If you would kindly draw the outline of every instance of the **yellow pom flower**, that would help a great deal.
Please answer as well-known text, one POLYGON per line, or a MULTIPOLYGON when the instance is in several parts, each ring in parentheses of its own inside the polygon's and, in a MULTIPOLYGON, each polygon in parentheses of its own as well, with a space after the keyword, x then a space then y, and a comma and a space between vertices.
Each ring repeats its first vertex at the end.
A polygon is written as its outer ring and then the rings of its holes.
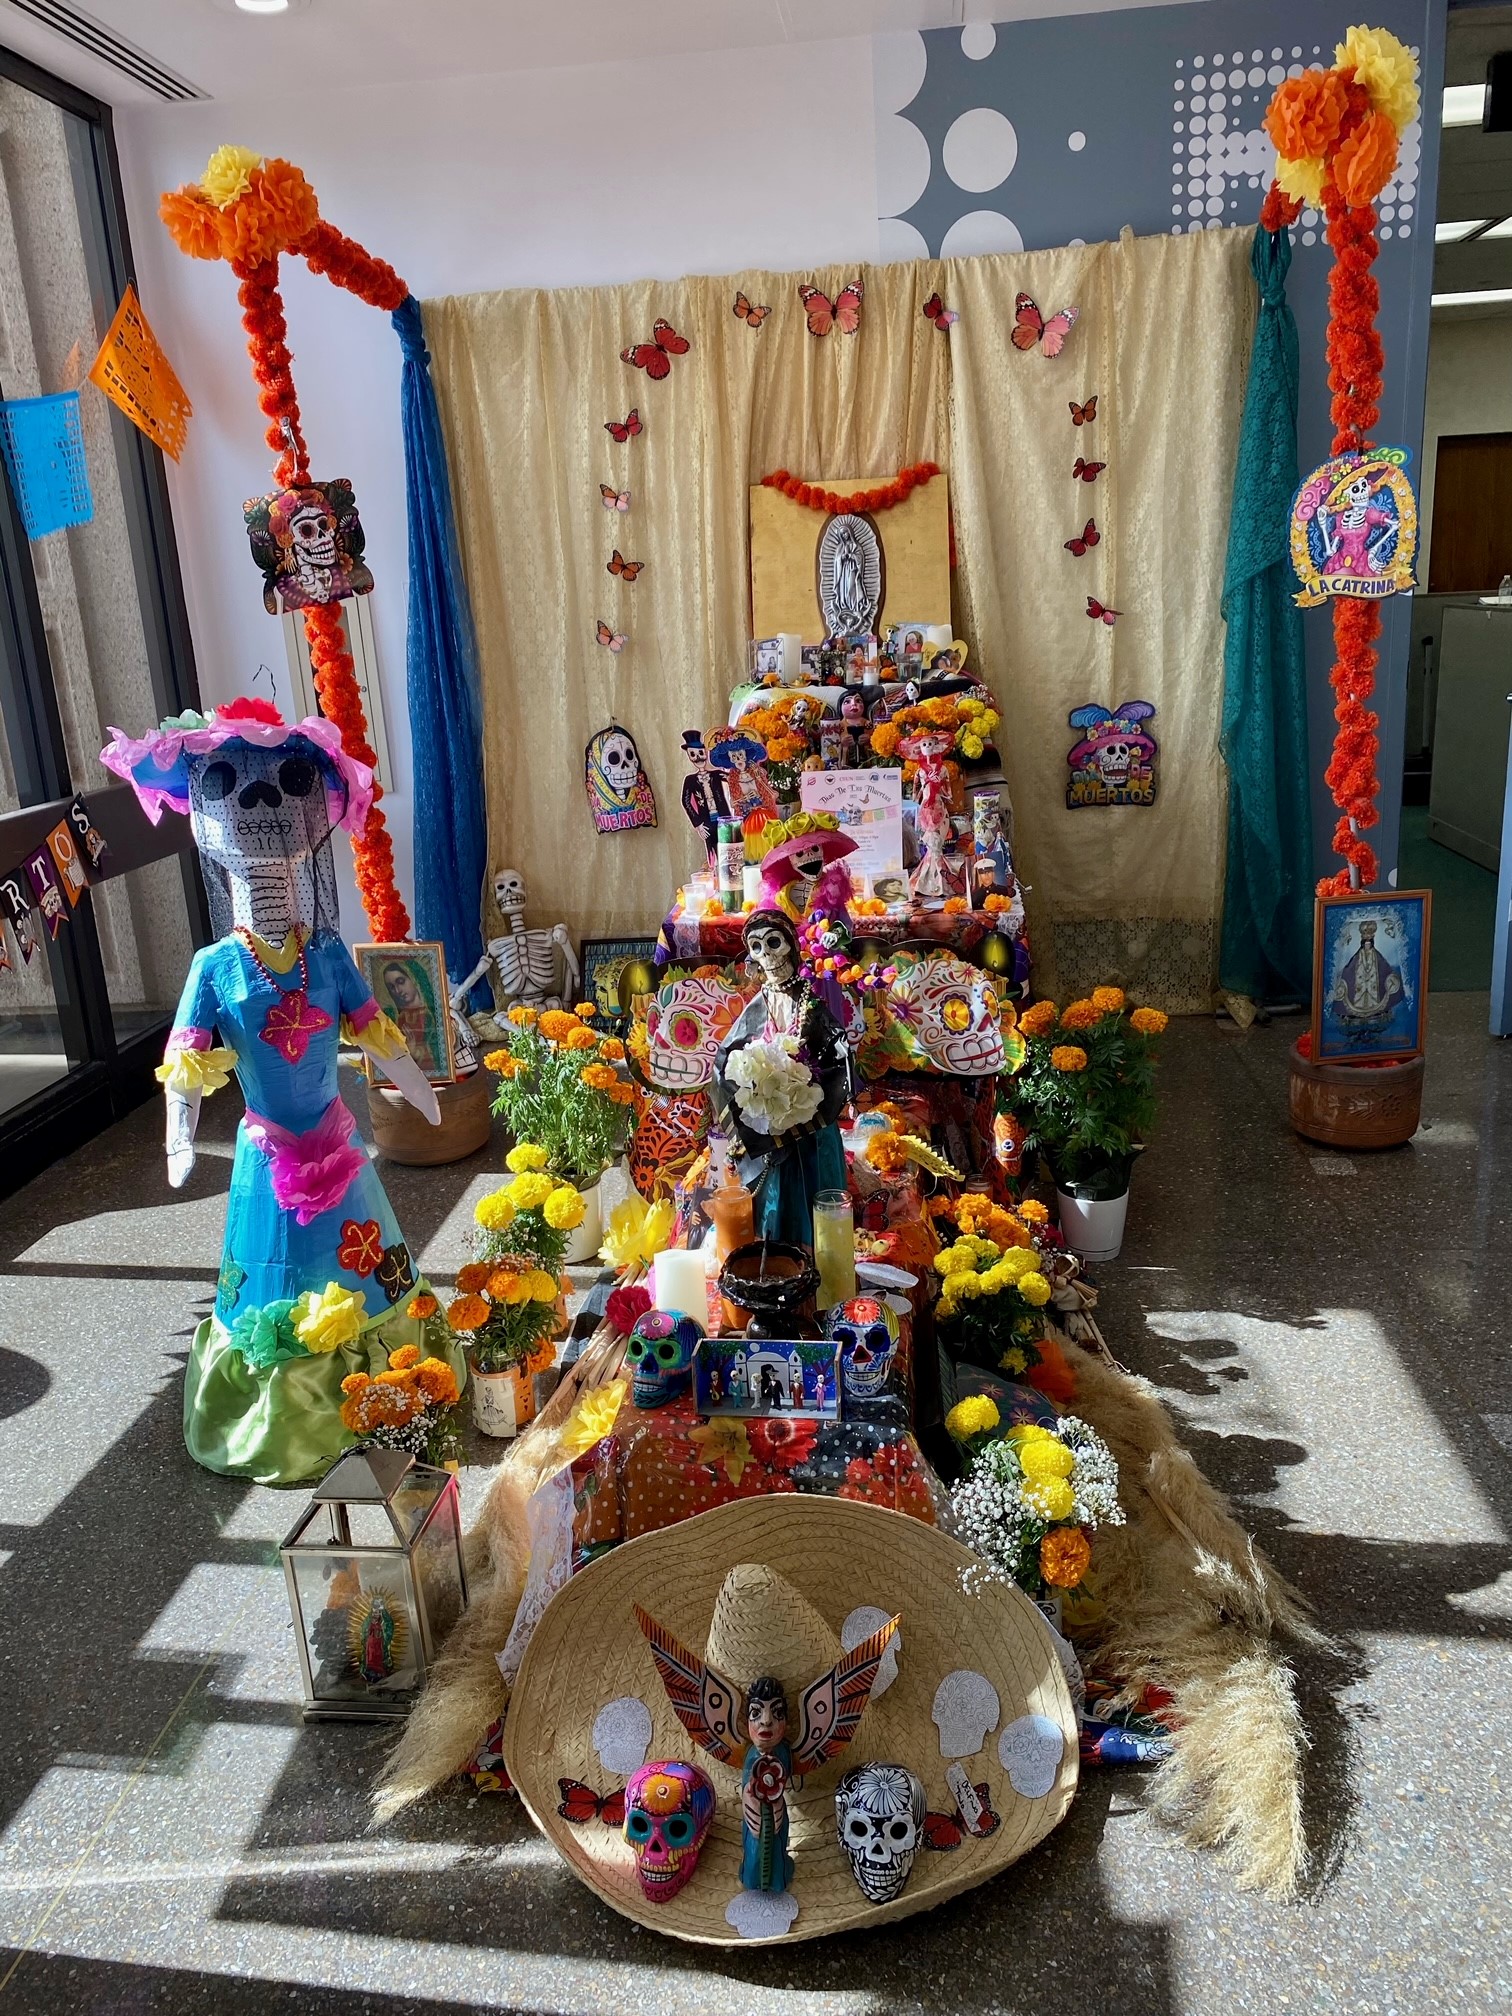
POLYGON ((1056 1070, 1067 1073, 1079 1073, 1087 1068, 1088 1059, 1085 1051, 1078 1046, 1058 1045, 1051 1052, 1051 1064, 1056 1070))
POLYGON ((361 1333, 366 1315, 365 1295, 360 1291, 350 1293, 333 1280, 319 1294, 308 1290, 296 1300, 292 1314, 294 1333, 307 1350, 316 1354, 331 1353, 340 1346, 355 1342, 361 1333))
POLYGON ((968 734, 963 737, 961 746, 964 754, 969 758, 973 759, 980 758, 984 751, 984 743, 978 735, 968 734))
POLYGON ((1023 1495, 1030 1509, 1047 1520, 1055 1521, 1069 1519, 1075 1511, 1075 1496, 1070 1484, 1061 1478, 1035 1478, 1027 1482, 1023 1495))
POLYGON ((1389 31, 1353 25, 1335 51, 1336 66, 1354 68, 1356 81, 1366 90, 1373 108, 1389 117, 1399 133, 1419 115, 1419 94, 1416 62, 1409 49, 1389 31))
POLYGON ((546 1150, 538 1145, 527 1141, 517 1143, 506 1155, 506 1166, 514 1175, 543 1171, 548 1159, 546 1150))
POLYGON ((548 1225, 558 1231, 570 1231, 582 1223, 586 1210, 585 1199, 572 1185, 562 1185, 553 1191, 545 1202, 544 1215, 548 1225))
POLYGON ((1168 1017, 1163 1011, 1146 1007, 1135 1008, 1129 1018, 1131 1027, 1139 1034, 1153 1036, 1163 1034, 1168 1024, 1168 1017))
POLYGON ((1321 209, 1325 167, 1321 157, 1311 156, 1294 159, 1278 155, 1276 166, 1276 179, 1283 193, 1316 209, 1321 209))
POLYGON ((532 1268, 523 1277, 531 1300, 542 1303, 554 1303, 560 1291, 556 1275, 539 1268, 532 1268))
POLYGON ((1127 1000, 1123 989, 1113 986, 1094 987, 1091 997, 1092 1005, 1102 1013, 1121 1013, 1127 1000))
POLYGON ((532 1172, 517 1175, 507 1189, 506 1196, 518 1211, 536 1209, 544 1205, 556 1186, 551 1178, 543 1173, 532 1172))
POLYGON ((1018 1292, 1022 1298, 1035 1307, 1042 1307, 1049 1301, 1051 1293, 1050 1283, 1044 1275, 1036 1270, 1032 1270, 1022 1275, 1017 1284, 1018 1292))
POLYGON ((481 1229, 492 1232, 504 1232, 512 1224, 515 1216, 515 1206, 506 1190, 500 1189, 488 1194, 479 1200, 474 1209, 475 1222, 481 1229))
POLYGON ((250 186, 252 171, 260 165, 262 156, 249 148, 233 145, 222 145, 212 154, 200 184, 203 195, 223 210, 237 200, 250 186))
POLYGON ((1016 1207, 1018 1216, 1031 1226, 1048 1223, 1049 1214, 1047 1207, 1040 1200, 1031 1198, 1023 1201, 1016 1207))
POLYGON ((983 1395, 973 1395, 961 1400, 947 1414, 945 1424, 948 1432, 955 1440, 965 1442, 980 1434, 989 1433, 1000 1425, 1001 1416, 998 1408, 990 1397, 983 1395))
POLYGON ((1072 1451, 1057 1439, 1048 1438, 1026 1444, 1018 1456, 1025 1476, 1037 1481, 1069 1477, 1075 1461, 1072 1451))

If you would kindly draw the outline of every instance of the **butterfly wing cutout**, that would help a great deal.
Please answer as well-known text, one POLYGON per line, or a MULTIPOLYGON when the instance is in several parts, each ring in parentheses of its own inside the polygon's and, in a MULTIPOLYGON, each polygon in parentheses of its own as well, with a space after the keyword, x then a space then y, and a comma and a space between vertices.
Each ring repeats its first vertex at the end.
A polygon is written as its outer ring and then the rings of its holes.
POLYGON ((633 345, 620 353, 621 360, 647 372, 648 377, 654 380, 664 379, 670 371, 670 358, 666 350, 656 342, 633 345))
POLYGON ((559 1815, 573 1825, 584 1825, 596 1820, 616 1829, 623 1824, 625 1809, 625 1795, 622 1789, 601 1796, 581 1782, 568 1778, 558 1779, 560 1799, 557 1811, 559 1815))
POLYGON ((1093 483, 1107 466, 1105 462, 1095 461, 1087 461, 1078 455, 1072 473, 1073 479, 1079 479, 1086 483, 1093 483))
POLYGON ((953 1852, 959 1848, 966 1835, 966 1831, 957 1816, 930 1811, 925 1814, 923 1829, 923 1844, 926 1849, 945 1852, 953 1852))
POLYGON ((795 1773, 802 1775, 840 1755, 851 1739, 869 1701, 880 1663, 901 1620, 897 1615, 845 1655, 832 1669, 811 1683, 800 1696, 792 1754, 795 1773))
POLYGON ((1079 427, 1092 422, 1096 419, 1098 399, 1098 395, 1094 393, 1083 404, 1073 401, 1069 402, 1073 424, 1079 427))
POLYGON ((1015 326, 1009 335, 1014 348, 1024 351, 1032 350, 1039 342, 1043 334, 1045 325, 1040 310, 1031 296, 1025 292, 1019 292, 1015 301, 1015 326))
POLYGON ((626 561, 617 547, 613 552, 610 562, 606 564, 606 571, 613 576, 620 577, 627 583, 633 584, 646 563, 638 561, 626 561))
POLYGON ((834 305, 818 287, 799 287, 800 299, 805 310, 809 333, 817 337, 828 336, 834 324, 834 305))
POLYGON ((1053 358, 1060 354, 1069 333, 1079 316, 1079 308, 1066 306, 1044 322, 1039 347, 1045 356, 1053 358))
POLYGON ((1088 595, 1086 615, 1090 618, 1100 620, 1111 628, 1121 613, 1104 605, 1094 597, 1088 595))
MULTIPOLYGON (((658 318, 653 324, 653 339, 656 346, 669 356, 688 354, 691 347, 690 340, 680 335, 666 319, 658 318)), ((665 371, 651 374, 665 376, 665 371)))
POLYGON ((600 620, 596 623, 596 637, 598 643, 606 648, 613 654, 618 655, 622 650, 627 639, 624 634, 613 632, 609 625, 600 620))
POLYGON ((1093 519, 1089 518, 1082 534, 1063 543, 1066 549, 1077 557, 1082 557, 1091 547, 1095 547, 1100 541, 1100 535, 1093 519))
POLYGON ((624 512, 630 508, 631 494, 630 490, 616 491, 613 486, 600 483, 601 501, 604 508, 624 512))
POLYGON ((935 290, 923 305, 922 313, 939 332, 945 332, 960 319, 958 314, 945 307, 939 293, 935 290))
POLYGON ((623 443, 642 432, 642 425, 637 408, 632 408, 624 422, 612 421, 605 424, 605 428, 617 443, 623 443))
POLYGON ((834 321, 842 333, 853 334, 858 330, 864 291, 863 284, 859 279, 841 289, 833 305, 834 321))
POLYGON ((671 1708, 694 1741, 718 1761, 732 1764, 743 1754, 745 1743, 736 1689, 731 1682, 680 1643, 637 1604, 633 1610, 647 1643, 671 1708))
POLYGON ((738 291, 733 306, 733 313, 745 322, 749 328, 758 330, 770 312, 769 306, 754 306, 742 291, 738 291))

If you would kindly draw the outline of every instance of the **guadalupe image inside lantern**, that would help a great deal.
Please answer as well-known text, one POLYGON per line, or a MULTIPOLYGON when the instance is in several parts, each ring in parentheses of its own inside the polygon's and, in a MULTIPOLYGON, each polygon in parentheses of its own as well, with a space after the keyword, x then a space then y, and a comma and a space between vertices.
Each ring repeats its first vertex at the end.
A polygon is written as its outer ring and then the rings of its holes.
POLYGON ((305 1695, 305 1719, 380 1719, 405 1715, 437 1651, 468 1600, 460 1534, 459 1490, 456 1477, 395 1450, 355 1450, 332 1467, 280 1549, 299 1645, 305 1695))

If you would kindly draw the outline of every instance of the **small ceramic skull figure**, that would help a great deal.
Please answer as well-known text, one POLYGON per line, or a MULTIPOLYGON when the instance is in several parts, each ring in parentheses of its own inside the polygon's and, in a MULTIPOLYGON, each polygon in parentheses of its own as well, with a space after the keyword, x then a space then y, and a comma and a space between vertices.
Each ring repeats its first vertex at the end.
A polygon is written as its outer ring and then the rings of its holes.
POLYGON ((923 1784, 915 1774, 900 1765, 876 1762, 853 1767, 840 1780, 835 1793, 837 1831, 840 1844, 850 1860, 855 1880, 867 1899, 874 1904, 888 1903, 900 1896, 908 1880, 919 1846, 927 1806, 923 1784))
POLYGON ((847 1400, 876 1398, 884 1391, 901 1335, 897 1315, 885 1302, 870 1296, 858 1296, 836 1306, 831 1312, 828 1324, 829 1334, 840 1347, 842 1392, 847 1400))
POLYGON ((699 1767, 678 1761, 663 1760, 646 1763, 628 1779, 623 1837, 631 1847, 642 1892, 651 1902, 664 1902, 678 1894, 691 1880, 712 1821, 716 1797, 711 1781, 699 1767))
POLYGON ((641 1410, 661 1406, 681 1394, 690 1384, 694 1350, 706 1331, 692 1315, 649 1309, 636 1320, 626 1347, 625 1362, 632 1374, 632 1403, 641 1410))

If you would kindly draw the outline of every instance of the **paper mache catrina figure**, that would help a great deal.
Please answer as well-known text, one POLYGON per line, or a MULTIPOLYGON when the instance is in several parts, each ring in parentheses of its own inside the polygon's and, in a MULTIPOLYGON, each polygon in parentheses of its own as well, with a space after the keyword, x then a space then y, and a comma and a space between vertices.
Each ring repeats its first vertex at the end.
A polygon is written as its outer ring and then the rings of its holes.
POLYGON ((297 610, 371 592, 374 577, 363 561, 365 539, 349 479, 339 478, 320 484, 310 483, 246 501, 244 512, 253 558, 264 574, 264 605, 269 613, 297 610))
MULTIPOLYGON (((140 739, 113 728, 103 764, 131 785, 154 824, 166 806, 191 818, 217 938, 194 956, 158 1076, 166 1091, 169 1182, 180 1189, 192 1173, 201 1100, 236 1075, 247 1109, 238 1127, 216 1301, 195 1335, 186 1372, 184 1426, 189 1453, 207 1469, 286 1485, 318 1477, 353 1439, 339 1420, 344 1376, 386 1369, 390 1350, 423 1340, 418 1322, 403 1313, 418 1285, 408 1248, 338 1087, 338 1050, 346 1042, 381 1060, 386 1077, 434 1124, 440 1116, 436 1096, 392 1021, 381 1012, 341 937, 331 843, 337 826, 360 831, 373 795, 371 771, 345 754, 336 727, 319 717, 288 725, 267 701, 238 700, 204 715, 189 711, 140 739)), ((466 1366, 454 1349, 447 1359, 461 1384, 466 1366)))
POLYGON ((801 1778, 841 1755, 850 1742, 870 1700, 877 1673, 900 1620, 893 1617, 802 1690, 794 1716, 781 1681, 762 1675, 741 1688, 683 1645, 637 1604, 633 1607, 672 1710, 694 1741, 719 1762, 740 1768, 743 1848, 740 1879, 744 1889, 771 1892, 788 1890, 795 1868, 788 1847, 790 1826, 786 1792, 801 1778))

